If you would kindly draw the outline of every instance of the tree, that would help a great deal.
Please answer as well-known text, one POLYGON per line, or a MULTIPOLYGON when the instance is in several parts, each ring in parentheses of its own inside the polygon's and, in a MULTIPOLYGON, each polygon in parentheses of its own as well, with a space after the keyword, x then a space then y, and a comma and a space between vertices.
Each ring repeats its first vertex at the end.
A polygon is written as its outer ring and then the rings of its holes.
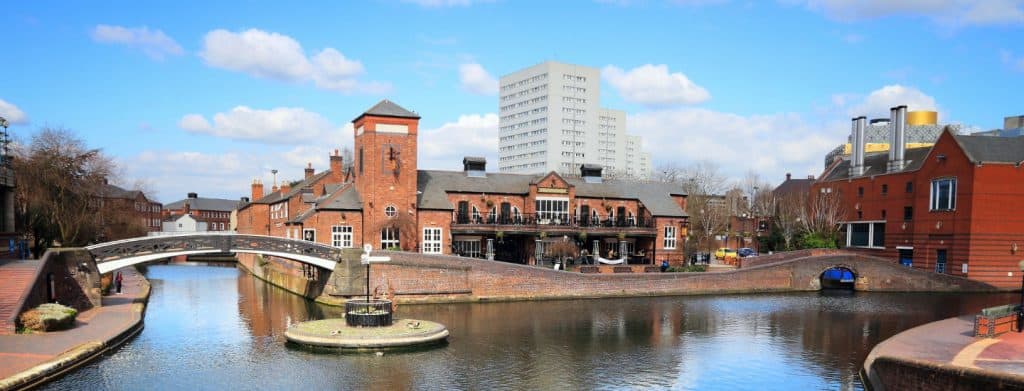
POLYGON ((806 237, 816 238, 816 242, 832 243, 828 247, 835 247, 840 221, 847 215, 841 199, 839 192, 827 191, 810 195, 807 207, 801 209, 802 213, 800 222, 806 237))
POLYGON ((98 197, 104 190, 107 178, 114 172, 115 164, 98 149, 90 149, 70 131, 62 128, 44 128, 32 138, 30 144, 15 149, 14 169, 18 186, 16 192, 17 211, 23 227, 32 238, 36 256, 55 244, 74 246, 86 244, 101 232, 103 200, 98 197))
POLYGON ((787 251, 793 249, 795 245, 794 240, 803 230, 803 226, 801 222, 807 207, 807 193, 793 193, 784 196, 778 200, 773 219, 774 223, 773 229, 777 230, 782 237, 787 251))

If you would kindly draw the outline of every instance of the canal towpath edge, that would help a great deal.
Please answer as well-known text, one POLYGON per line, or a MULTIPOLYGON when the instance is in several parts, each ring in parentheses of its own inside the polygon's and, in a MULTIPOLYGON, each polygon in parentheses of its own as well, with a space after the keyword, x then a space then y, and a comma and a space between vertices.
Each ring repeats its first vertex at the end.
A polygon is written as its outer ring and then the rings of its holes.
POLYGON ((90 361, 119 346, 136 335, 143 329, 145 311, 151 291, 150 282, 134 267, 119 269, 123 276, 122 295, 111 294, 103 297, 101 307, 88 310, 79 314, 74 329, 36 334, 0 335, 0 391, 31 388, 48 382, 90 361))

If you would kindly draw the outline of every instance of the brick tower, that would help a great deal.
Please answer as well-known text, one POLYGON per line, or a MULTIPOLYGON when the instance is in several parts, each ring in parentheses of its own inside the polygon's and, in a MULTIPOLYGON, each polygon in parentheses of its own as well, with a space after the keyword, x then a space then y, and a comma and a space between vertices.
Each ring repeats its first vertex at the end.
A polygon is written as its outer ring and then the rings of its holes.
POLYGON ((375 249, 397 247, 407 250, 414 250, 416 245, 417 155, 417 136, 419 115, 387 100, 382 100, 352 121, 355 129, 354 144, 354 182, 363 202, 363 243, 371 243, 375 249))

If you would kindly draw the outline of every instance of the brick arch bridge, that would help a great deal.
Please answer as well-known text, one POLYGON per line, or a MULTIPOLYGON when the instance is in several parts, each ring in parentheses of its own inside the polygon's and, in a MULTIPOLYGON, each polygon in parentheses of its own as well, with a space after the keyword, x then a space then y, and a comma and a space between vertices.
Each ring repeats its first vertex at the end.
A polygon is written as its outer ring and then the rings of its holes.
MULTIPOLYGON (((820 278, 823 271, 836 266, 845 267, 856 273, 855 289, 859 291, 896 292, 996 292, 996 287, 969 279, 900 266, 894 261, 851 253, 839 252, 811 255, 800 253, 771 258, 769 263, 723 272, 691 273, 639 273, 587 274, 470 258, 402 252, 388 252, 392 262, 374 267, 370 285, 393 287, 398 300, 408 302, 439 302, 649 296, 774 292, 815 291, 821 289, 820 278)), ((358 294, 364 291, 362 269, 354 255, 345 254, 326 284, 323 299, 358 294)))
POLYGON ((104 273, 127 266, 175 256, 222 253, 251 253, 285 258, 331 270, 335 268, 340 255, 340 249, 326 245, 308 241, 267 236, 224 233, 194 233, 187 234, 140 237, 96 244, 85 248, 94 258, 99 273, 104 273))

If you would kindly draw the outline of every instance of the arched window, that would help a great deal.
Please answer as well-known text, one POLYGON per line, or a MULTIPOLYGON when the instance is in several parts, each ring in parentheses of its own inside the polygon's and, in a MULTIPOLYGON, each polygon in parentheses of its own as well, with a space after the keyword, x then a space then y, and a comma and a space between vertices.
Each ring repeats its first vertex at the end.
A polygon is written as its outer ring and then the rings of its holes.
POLYGON ((520 211, 518 207, 513 206, 512 209, 512 216, 515 223, 521 223, 522 219, 522 217, 520 211))
POLYGON ((488 223, 495 223, 497 219, 497 211, 496 207, 492 206, 489 211, 488 214, 488 223))
POLYGON ((600 221, 598 213, 596 209, 593 209, 592 212, 591 220, 591 224, 596 225, 600 224, 600 221))
POLYGON ((479 223, 481 219, 480 218, 480 214, 478 209, 475 205, 473 206, 472 207, 472 222, 477 223, 479 223))

